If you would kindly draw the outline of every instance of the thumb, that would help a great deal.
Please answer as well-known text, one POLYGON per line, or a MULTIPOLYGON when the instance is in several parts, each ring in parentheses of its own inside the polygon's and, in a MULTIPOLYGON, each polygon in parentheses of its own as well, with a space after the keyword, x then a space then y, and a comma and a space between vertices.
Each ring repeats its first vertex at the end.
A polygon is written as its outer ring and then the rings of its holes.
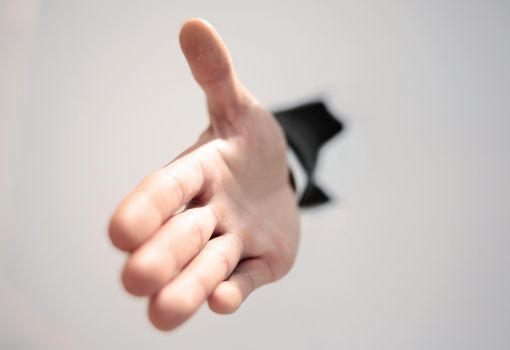
POLYGON ((228 49, 219 35, 210 24, 201 19, 191 19, 186 22, 181 29, 179 39, 181 47, 195 79, 206 93, 208 106, 212 121, 234 121, 242 109, 252 103, 253 99, 237 78, 228 49))

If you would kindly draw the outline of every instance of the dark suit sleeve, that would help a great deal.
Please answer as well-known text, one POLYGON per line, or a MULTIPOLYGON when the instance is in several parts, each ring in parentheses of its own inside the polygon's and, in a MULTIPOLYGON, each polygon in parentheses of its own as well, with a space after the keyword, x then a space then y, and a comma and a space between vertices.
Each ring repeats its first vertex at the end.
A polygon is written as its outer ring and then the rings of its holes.
MULTIPOLYGON (((276 118, 283 129, 289 146, 295 153, 307 176, 307 183, 299 202, 300 207, 307 207, 316 206, 328 202, 330 198, 315 182, 315 171, 318 159, 320 148, 327 142, 342 131, 344 125, 330 113, 322 101, 316 101, 285 110, 273 112, 276 118)), ((290 180, 293 187, 295 188, 292 172, 290 172, 290 180)))

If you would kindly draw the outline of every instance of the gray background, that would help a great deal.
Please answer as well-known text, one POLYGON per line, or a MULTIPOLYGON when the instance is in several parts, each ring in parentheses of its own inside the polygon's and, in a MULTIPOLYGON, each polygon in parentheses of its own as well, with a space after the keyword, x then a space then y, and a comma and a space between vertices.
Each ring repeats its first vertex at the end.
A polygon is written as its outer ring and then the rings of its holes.
POLYGON ((143 1, 74 1, 0 0, 0 348, 7 349, 202 349, 206 347, 232 349, 510 349, 510 221, 509 217, 510 179, 510 2, 506 1, 143 1), (333 205, 302 214, 303 238, 296 266, 284 280, 255 292, 237 313, 229 317, 215 315, 206 307, 175 333, 160 333, 151 327, 145 315, 145 302, 125 295, 117 277, 125 257, 111 247, 104 228, 117 202, 146 174, 164 164, 193 142, 207 123, 202 93, 193 81, 178 46, 177 33, 185 18, 202 16, 215 25, 230 47, 242 81, 269 107, 282 107, 321 95, 347 124, 347 131, 324 150, 319 179, 337 197, 333 205))

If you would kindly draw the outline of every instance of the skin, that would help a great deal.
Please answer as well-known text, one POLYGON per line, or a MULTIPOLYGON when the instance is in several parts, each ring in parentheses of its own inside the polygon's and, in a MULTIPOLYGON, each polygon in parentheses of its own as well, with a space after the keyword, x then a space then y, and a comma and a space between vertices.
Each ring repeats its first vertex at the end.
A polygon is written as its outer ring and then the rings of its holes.
POLYGON ((147 176, 120 204, 112 216, 108 231, 112 242, 117 248, 129 254, 121 275, 124 287, 131 294, 149 298, 148 317, 159 330, 172 330, 188 319, 207 300, 209 307, 217 313, 226 314, 236 311, 251 292, 265 284, 278 280, 289 271, 295 260, 299 239, 299 212, 296 196, 288 181, 287 147, 283 132, 271 113, 259 103, 238 80, 227 48, 215 30, 205 21, 193 18, 184 24, 180 33, 180 44, 194 77, 206 94, 211 124, 200 136, 197 142, 163 168, 147 176))

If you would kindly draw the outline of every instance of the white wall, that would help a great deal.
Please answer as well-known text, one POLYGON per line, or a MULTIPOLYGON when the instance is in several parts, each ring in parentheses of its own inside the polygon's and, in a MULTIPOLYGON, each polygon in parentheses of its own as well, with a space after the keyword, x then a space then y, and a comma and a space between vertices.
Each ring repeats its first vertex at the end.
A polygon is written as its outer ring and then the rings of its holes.
POLYGON ((74 1, 0 0, 0 347, 8 349, 202 349, 208 347, 226 349, 510 349, 510 208, 510 141, 510 3, 506 1, 222 1, 74 1), (145 316, 145 303, 124 294, 118 276, 124 257, 110 246, 104 229, 115 204, 147 173, 166 163, 195 139, 207 122, 202 93, 193 81, 178 48, 177 33, 183 20, 197 15, 211 21, 229 44, 241 78, 271 108, 322 95, 347 124, 347 131, 324 151, 320 170, 322 183, 338 198, 333 205, 303 214, 303 239, 297 265, 284 280, 255 292, 236 315, 216 316, 205 307, 177 332, 166 334, 153 330, 145 316))

